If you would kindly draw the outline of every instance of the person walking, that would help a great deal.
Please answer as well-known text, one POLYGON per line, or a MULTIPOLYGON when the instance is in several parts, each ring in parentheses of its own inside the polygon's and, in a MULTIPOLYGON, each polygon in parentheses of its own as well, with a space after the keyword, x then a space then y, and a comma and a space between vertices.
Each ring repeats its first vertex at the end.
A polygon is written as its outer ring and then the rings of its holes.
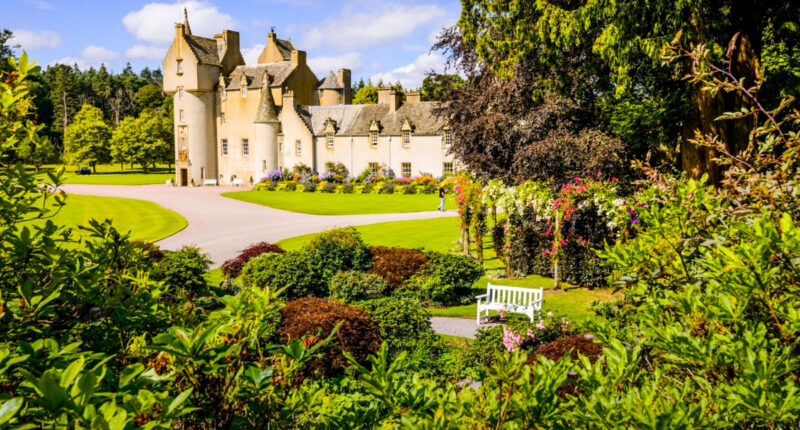
POLYGON ((444 211, 445 199, 445 192, 444 187, 440 185, 439 190, 440 206, 439 204, 438 210, 442 212, 444 211))

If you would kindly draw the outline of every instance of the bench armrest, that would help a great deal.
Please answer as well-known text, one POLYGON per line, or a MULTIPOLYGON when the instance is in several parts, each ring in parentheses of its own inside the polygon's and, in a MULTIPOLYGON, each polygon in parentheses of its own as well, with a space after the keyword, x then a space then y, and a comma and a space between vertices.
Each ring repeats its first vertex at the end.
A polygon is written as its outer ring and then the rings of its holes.
POLYGON ((475 297, 477 299, 485 298, 488 298, 488 294, 482 294, 475 297))

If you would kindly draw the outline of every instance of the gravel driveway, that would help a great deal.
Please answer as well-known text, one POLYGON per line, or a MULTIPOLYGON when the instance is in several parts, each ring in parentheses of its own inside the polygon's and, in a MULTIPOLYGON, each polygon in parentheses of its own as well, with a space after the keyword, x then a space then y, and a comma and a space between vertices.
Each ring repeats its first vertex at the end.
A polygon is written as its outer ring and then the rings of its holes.
MULTIPOLYGON (((455 210, 442 213, 437 211, 404 213, 329 216, 295 213, 223 197, 221 193, 231 191, 242 191, 242 187, 171 187, 159 184, 138 186, 94 185, 63 185, 62 189, 67 193, 99 196, 131 198, 151 201, 180 214, 187 220, 188 226, 183 230, 158 242, 163 249, 174 250, 184 245, 196 245, 208 254, 213 263, 212 267, 217 267, 226 260, 233 257, 250 244, 262 241, 273 243, 286 238, 317 232, 332 228, 395 221, 457 216, 455 210)), ((433 199, 431 206, 435 207, 438 200, 433 199)))

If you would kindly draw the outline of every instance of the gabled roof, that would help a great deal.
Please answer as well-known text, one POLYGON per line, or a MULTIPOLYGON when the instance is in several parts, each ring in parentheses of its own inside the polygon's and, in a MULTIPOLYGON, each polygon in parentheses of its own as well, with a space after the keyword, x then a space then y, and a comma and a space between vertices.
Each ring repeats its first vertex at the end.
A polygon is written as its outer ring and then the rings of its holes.
POLYGON ((205 38, 200 36, 188 35, 184 35, 184 39, 195 57, 197 58, 200 63, 214 65, 220 65, 217 43, 214 39, 205 38))
POLYGON ((295 49, 291 41, 279 39, 275 38, 276 45, 284 60, 289 61, 291 58, 291 51, 295 49))
POLYGON ((336 135, 368 135, 371 123, 374 119, 380 123, 381 134, 388 135, 401 135, 404 119, 414 126, 414 134, 423 135, 436 135, 441 133, 444 125, 444 121, 432 113, 439 102, 421 102, 419 103, 407 103, 401 106, 394 112, 390 112, 389 105, 385 104, 351 105, 319 106, 302 106, 297 109, 301 117, 315 136, 323 136, 325 131, 325 123, 329 117, 336 121, 337 127, 336 135))
POLYGON ((342 89, 344 88, 338 84, 337 78, 333 71, 329 71, 323 80, 318 84, 317 89, 342 89))
POLYGON ((271 87, 275 87, 282 86, 287 78, 290 76, 294 68, 289 61, 253 65, 249 66, 245 65, 237 66, 226 79, 228 83, 226 87, 227 90, 236 90, 240 89, 241 78, 244 75, 247 81, 247 88, 260 88, 262 75, 266 71, 269 77, 271 87))

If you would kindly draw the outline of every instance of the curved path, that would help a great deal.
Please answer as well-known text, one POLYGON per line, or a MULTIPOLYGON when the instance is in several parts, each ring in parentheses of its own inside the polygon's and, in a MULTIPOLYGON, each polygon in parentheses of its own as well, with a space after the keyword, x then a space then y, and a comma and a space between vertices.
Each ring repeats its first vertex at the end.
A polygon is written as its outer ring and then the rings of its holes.
MULTIPOLYGON (((326 216, 291 212, 223 197, 219 194, 225 192, 243 190, 236 187, 171 187, 160 184, 137 186, 93 185, 64 185, 60 187, 67 193, 112 197, 124 197, 152 201, 185 217, 189 225, 183 230, 156 243, 163 248, 173 250, 185 245, 196 245, 209 255, 215 268, 250 244, 262 241, 273 243, 286 238, 323 231, 330 228, 386 222, 456 216, 455 210, 443 213, 437 211, 382 214, 326 216)), ((438 199, 432 198, 432 208, 438 204, 438 199)))

